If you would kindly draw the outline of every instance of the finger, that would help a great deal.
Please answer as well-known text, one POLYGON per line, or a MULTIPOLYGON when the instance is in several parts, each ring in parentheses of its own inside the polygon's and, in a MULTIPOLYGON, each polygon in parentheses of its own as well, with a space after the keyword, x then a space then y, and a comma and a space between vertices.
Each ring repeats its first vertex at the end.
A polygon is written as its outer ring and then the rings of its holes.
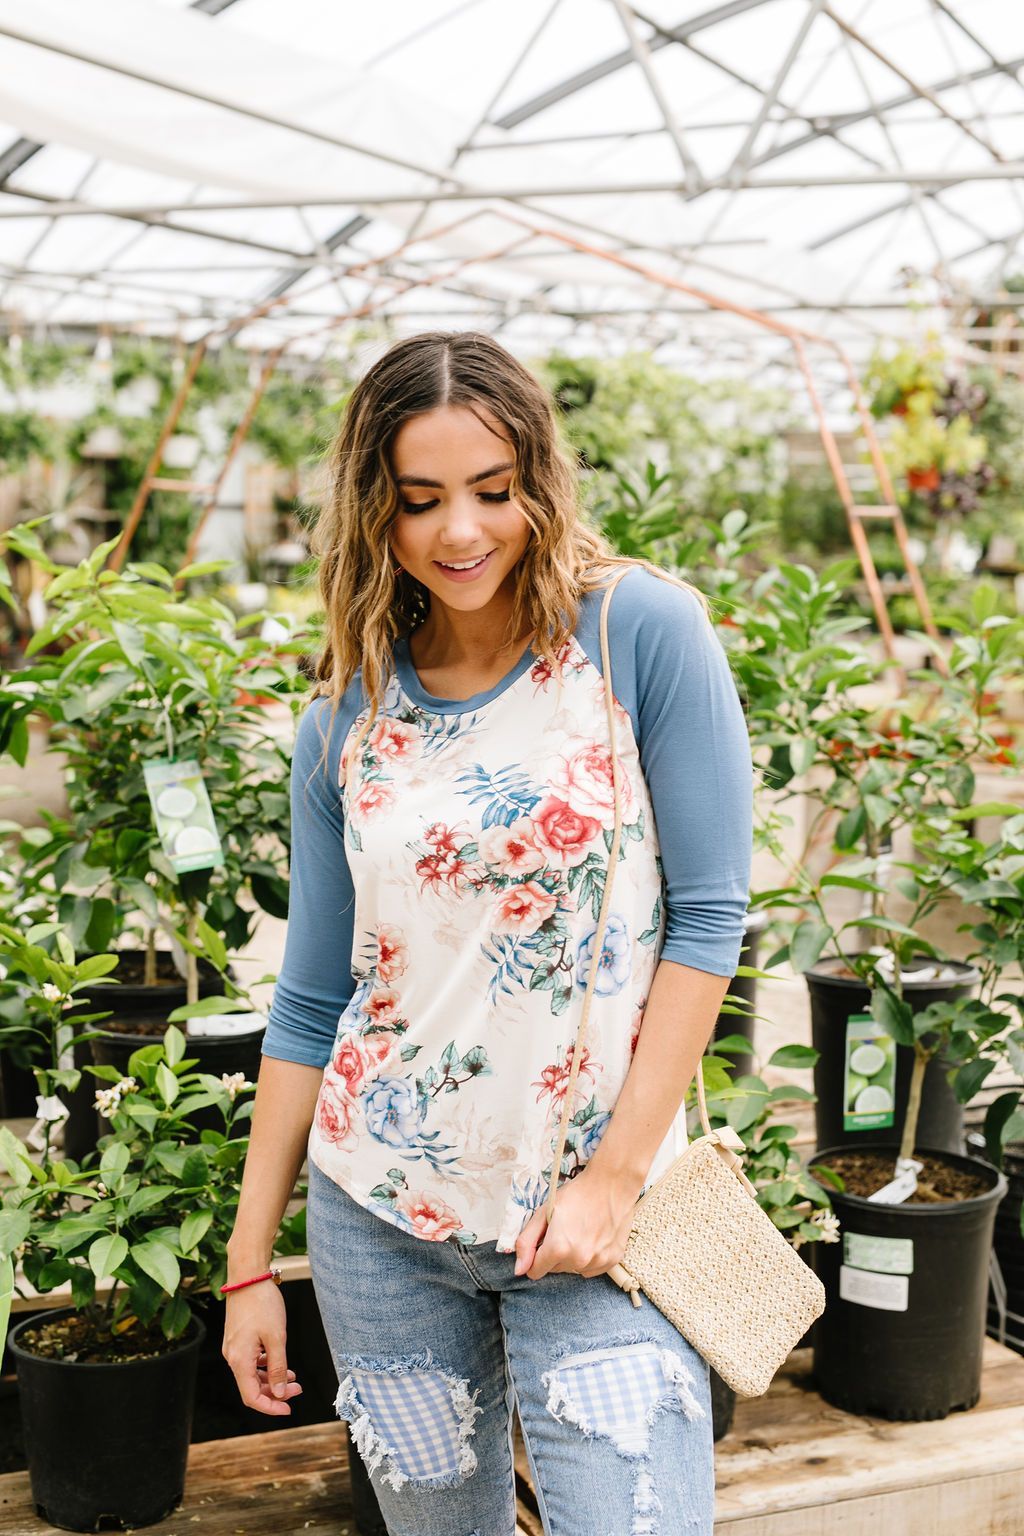
POLYGON ((288 1370, 286 1360, 284 1335, 267 1338, 265 1342, 265 1351, 267 1363, 266 1372, 269 1388, 275 1398, 281 1399, 285 1397, 288 1380, 288 1370))
POLYGON ((546 1229, 546 1222, 542 1212, 535 1212, 521 1232, 516 1242, 515 1249, 517 1255, 514 1273, 518 1276, 524 1274, 530 1267, 533 1262, 539 1245, 546 1229))

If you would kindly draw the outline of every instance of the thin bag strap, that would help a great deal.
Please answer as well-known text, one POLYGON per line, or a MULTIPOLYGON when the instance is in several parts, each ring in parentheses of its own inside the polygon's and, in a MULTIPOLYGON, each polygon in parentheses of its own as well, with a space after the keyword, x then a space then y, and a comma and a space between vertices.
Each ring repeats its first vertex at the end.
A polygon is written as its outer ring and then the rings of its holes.
MULTIPOLYGON (((614 588, 631 567, 627 566, 618 571, 606 588, 600 612, 600 640, 604 688, 609 734, 614 803, 614 822, 605 885, 591 953, 591 960, 578 1029, 572 1055, 570 1074, 564 1099, 555 1155, 544 1209, 549 1221, 552 1214, 577 1081, 593 992, 600 963, 614 875, 617 864, 621 839, 621 770, 616 747, 616 727, 608 635, 608 609, 614 588)), ((706 1102, 702 1071, 699 1064, 695 1076, 701 1125, 705 1135, 712 1135, 706 1102)))

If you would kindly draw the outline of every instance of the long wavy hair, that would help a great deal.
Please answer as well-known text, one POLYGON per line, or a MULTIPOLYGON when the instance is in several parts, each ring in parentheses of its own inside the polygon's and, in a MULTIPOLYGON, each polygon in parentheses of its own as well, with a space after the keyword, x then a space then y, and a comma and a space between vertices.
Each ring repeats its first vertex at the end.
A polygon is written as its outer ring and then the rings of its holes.
POLYGON ((551 662, 575 628, 582 594, 601 586, 616 566, 638 564, 697 595, 710 621, 709 601, 697 588, 646 561, 617 555, 603 535, 583 520, 578 472, 561 444, 552 399, 542 383, 516 358, 486 333, 429 331, 398 341, 367 370, 351 393, 329 456, 329 494, 311 539, 325 615, 325 643, 317 661, 312 698, 328 696, 332 702, 323 757, 341 698, 359 669, 369 711, 358 736, 363 737, 377 716, 391 669, 394 640, 410 633, 429 612, 429 591, 403 570, 395 572, 388 534, 402 501, 390 454, 398 429, 413 416, 447 406, 489 411, 515 450, 509 495, 531 528, 531 538, 514 571, 515 588, 506 641, 530 631, 535 650, 551 662))

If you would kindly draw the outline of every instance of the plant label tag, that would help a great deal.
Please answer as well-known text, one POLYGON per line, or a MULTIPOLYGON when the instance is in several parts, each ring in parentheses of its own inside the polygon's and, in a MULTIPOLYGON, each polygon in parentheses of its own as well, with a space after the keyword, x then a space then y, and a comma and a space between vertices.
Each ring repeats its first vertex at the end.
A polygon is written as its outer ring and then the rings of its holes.
POLYGON ((840 1297, 855 1304, 884 1310, 904 1312, 908 1310, 909 1277, 904 1274, 877 1273, 842 1264, 840 1268, 840 1297))
POLYGON ((913 1243, 912 1238, 890 1238, 847 1231, 843 1232, 843 1260, 846 1265, 878 1273, 910 1275, 914 1268, 913 1243))
POLYGON ((224 865, 224 858, 207 791, 198 763, 194 760, 154 760, 144 763, 144 775, 161 847, 177 874, 224 865))
POLYGON ((917 1177, 924 1165, 916 1160, 897 1157, 895 1178, 867 1197, 869 1201, 893 1205, 903 1203, 913 1195, 917 1187, 917 1177))
POLYGON ((896 1055, 896 1041, 867 1013, 853 1014, 847 1019, 843 1084, 843 1131, 868 1130, 892 1126, 894 1122, 896 1055))

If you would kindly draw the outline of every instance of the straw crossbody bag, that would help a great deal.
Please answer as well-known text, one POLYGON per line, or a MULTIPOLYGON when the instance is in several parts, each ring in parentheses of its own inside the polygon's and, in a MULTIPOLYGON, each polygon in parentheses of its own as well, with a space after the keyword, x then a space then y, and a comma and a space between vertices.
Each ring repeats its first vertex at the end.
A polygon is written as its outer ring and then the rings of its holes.
MULTIPOLYGON (((825 1292, 821 1282, 757 1203, 755 1187, 745 1175, 739 1154, 745 1145, 731 1126, 713 1130, 709 1122, 701 1068, 695 1075, 702 1132, 638 1200, 623 1260, 607 1273, 640 1307, 641 1290, 739 1395, 754 1397, 764 1392, 790 1351, 825 1307, 825 1292)), ((545 1210, 551 1219, 605 928, 621 836, 621 770, 616 751, 616 733, 607 628, 609 600, 623 569, 607 587, 600 614, 600 640, 610 740, 615 816, 607 875, 561 1119, 545 1210)))

